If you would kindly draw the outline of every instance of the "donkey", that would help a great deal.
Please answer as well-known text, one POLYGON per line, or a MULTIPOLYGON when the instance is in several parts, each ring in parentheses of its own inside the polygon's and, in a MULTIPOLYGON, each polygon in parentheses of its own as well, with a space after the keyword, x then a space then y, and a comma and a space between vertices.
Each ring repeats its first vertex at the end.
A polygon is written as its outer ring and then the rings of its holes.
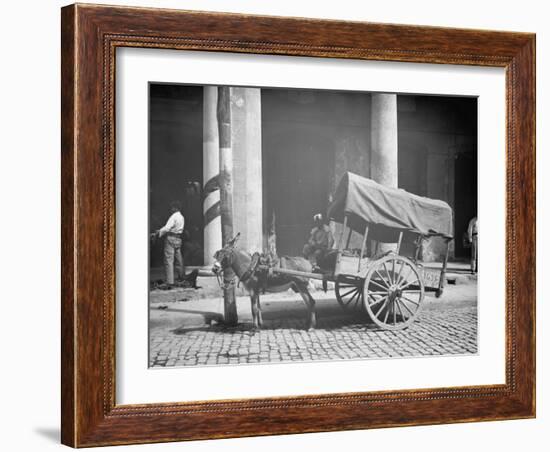
MULTIPOLYGON (((300 294, 308 310, 309 318, 308 329, 312 331, 316 326, 315 301, 307 289, 309 278, 283 274, 275 272, 267 277, 267 284, 262 283, 257 274, 251 272, 252 256, 248 253, 234 246, 240 234, 227 243, 228 244, 214 254, 215 261, 212 268, 213 273, 218 275, 226 269, 231 268, 250 295, 254 329, 262 328, 263 322, 260 301, 260 292, 264 289, 269 292, 282 292, 290 288, 300 294)), ((311 273, 312 265, 308 260, 302 257, 280 257, 279 268, 311 273)))

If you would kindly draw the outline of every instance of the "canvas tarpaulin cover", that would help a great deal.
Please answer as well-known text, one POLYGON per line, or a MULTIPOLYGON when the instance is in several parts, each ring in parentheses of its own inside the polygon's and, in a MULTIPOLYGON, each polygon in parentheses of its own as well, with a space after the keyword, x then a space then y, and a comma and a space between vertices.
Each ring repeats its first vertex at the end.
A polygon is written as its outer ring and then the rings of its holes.
POLYGON ((453 235, 453 213, 451 208, 446 202, 423 197, 413 194, 401 189, 387 187, 377 183, 370 179, 349 172, 344 175, 338 186, 332 205, 329 208, 328 217, 342 223, 346 213, 349 217, 348 225, 361 232, 367 223, 374 225, 409 231, 427 236, 440 236, 451 239, 453 235))

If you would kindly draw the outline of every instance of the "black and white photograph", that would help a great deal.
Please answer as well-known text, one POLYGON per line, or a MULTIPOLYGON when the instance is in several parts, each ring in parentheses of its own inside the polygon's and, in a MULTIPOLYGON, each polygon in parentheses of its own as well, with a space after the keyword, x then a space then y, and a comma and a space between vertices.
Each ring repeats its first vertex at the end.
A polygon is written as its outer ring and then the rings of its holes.
POLYGON ((253 87, 180 85, 150 82, 149 91, 149 367, 178 367, 460 355, 477 354, 478 347, 477 98, 471 97, 253 87))
POLYGON ((549 334, 550 303, 544 302, 550 217, 545 201, 550 194, 550 151, 550 131, 544 125, 550 117, 550 30, 544 2, 464 1, 445 8, 435 0, 412 2, 193 0, 42 1, 6 2, 2 12, 4 129, 2 135, 3 248, 2 403, 5 412, 2 450, 52 452, 70 448, 115 447, 119 450, 211 452, 348 451, 466 452, 488 443, 496 452, 545 451, 550 427, 549 334))

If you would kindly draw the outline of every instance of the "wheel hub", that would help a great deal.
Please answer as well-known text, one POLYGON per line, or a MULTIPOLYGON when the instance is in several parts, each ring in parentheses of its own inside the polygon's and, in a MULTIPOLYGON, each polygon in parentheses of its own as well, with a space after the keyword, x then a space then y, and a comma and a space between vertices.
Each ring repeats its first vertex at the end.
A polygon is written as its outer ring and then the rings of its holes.
POLYGON ((389 297, 389 300, 393 302, 396 298, 400 298, 402 295, 402 291, 396 284, 392 284, 388 289, 387 293, 389 297))

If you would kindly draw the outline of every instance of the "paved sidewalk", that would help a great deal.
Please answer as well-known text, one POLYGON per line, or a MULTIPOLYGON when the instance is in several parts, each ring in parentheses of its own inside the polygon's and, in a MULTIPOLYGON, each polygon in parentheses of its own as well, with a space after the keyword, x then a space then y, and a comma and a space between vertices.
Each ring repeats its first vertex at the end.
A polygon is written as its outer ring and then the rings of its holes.
POLYGON ((150 367, 216 365, 247 363, 400 357, 412 356, 468 354, 477 353, 477 284, 448 286, 442 298, 437 299, 427 296, 424 308, 416 322, 406 330, 394 331, 384 331, 372 324, 361 314, 344 314, 331 293, 316 292, 313 296, 317 299, 318 326, 313 332, 306 331, 306 310, 302 302, 297 300, 295 295, 287 293, 262 296, 264 328, 254 332, 251 327, 250 302, 246 297, 238 297, 239 325, 231 328, 221 325, 222 298, 177 301, 178 297, 185 299, 181 292, 172 294, 174 301, 168 302, 166 298, 167 294, 163 294, 164 302, 152 302, 150 312, 150 367))

